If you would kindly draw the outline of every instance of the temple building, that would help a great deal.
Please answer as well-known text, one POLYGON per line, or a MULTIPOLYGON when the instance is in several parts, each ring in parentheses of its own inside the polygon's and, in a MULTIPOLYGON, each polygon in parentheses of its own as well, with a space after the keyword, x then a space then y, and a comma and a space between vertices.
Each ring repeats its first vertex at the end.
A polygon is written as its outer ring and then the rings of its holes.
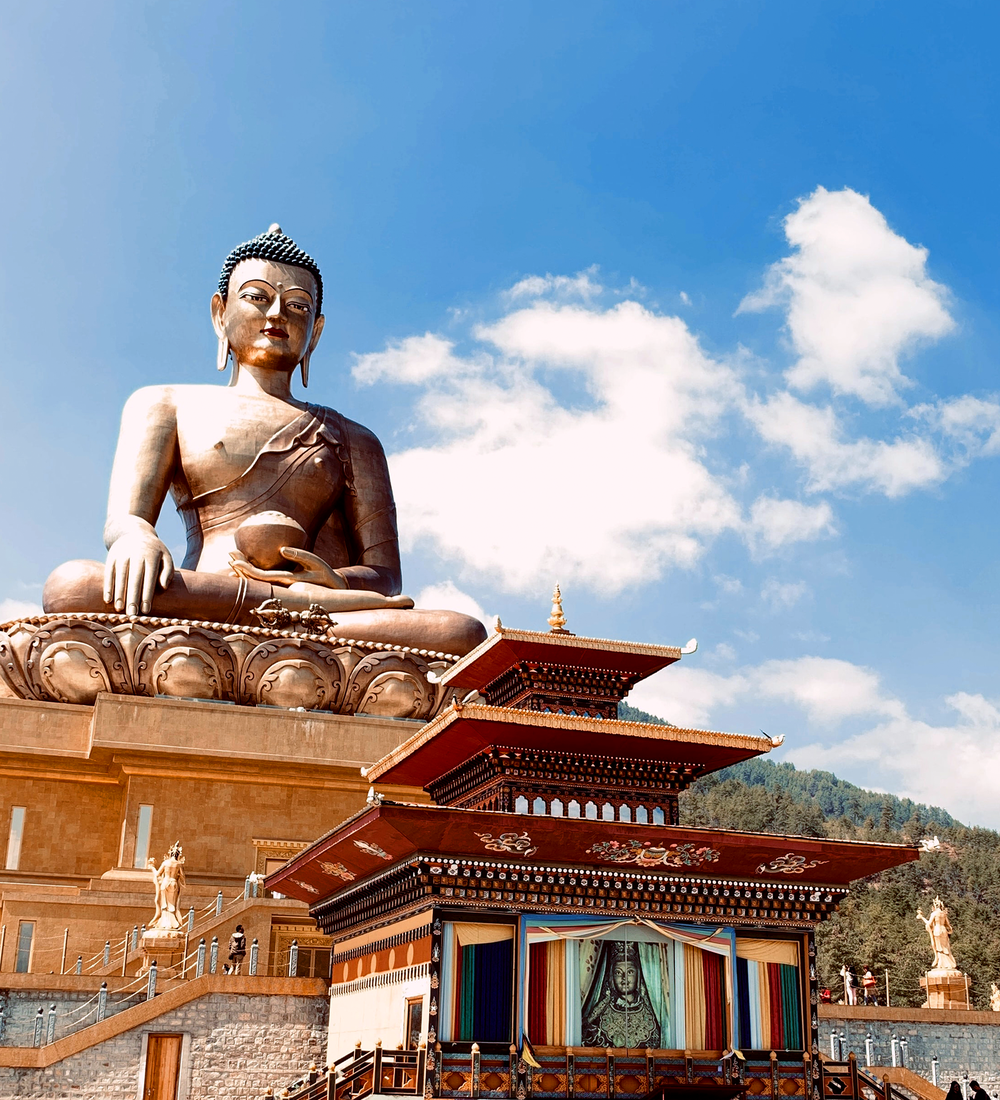
POLYGON ((306 1087, 302 1095, 358 1095, 396 1081, 432 1096, 599 1097, 687 1088, 715 1096, 760 1092, 778 1073, 782 1095, 811 1095, 819 1057, 814 929, 835 911, 850 882, 917 858, 916 847, 688 828, 678 824, 678 795, 700 776, 772 750, 771 738, 618 721, 617 705, 634 683, 682 658, 681 649, 501 628, 441 676, 453 695, 451 705, 367 770, 368 804, 269 875, 267 886, 304 901, 333 945, 327 1061, 334 1076, 306 1087), (392 791, 420 788, 432 802, 401 801, 392 791))

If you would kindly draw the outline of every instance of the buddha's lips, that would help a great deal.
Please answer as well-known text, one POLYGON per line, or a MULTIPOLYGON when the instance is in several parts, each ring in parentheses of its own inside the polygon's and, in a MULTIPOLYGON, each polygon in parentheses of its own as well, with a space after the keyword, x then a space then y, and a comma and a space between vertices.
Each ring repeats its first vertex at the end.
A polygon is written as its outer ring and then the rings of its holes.
POLYGON ((279 338, 288 339, 288 333, 283 329, 275 327, 267 327, 262 330, 264 335, 279 338))

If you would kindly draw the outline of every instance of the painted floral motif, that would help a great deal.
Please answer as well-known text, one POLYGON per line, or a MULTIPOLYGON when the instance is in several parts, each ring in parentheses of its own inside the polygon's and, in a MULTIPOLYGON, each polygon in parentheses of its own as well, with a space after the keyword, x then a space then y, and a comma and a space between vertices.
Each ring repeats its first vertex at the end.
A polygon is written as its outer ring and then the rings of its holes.
POLYGON ((512 832, 505 832, 496 837, 488 832, 474 834, 481 840, 487 851, 515 853, 526 856, 532 855, 537 851, 537 847, 532 845, 531 839, 527 832, 519 834, 512 832))
POLYGON ((800 874, 805 871, 827 863, 830 861, 816 859, 808 860, 807 856, 790 852, 784 855, 776 857, 769 863, 762 863, 757 868, 757 872, 763 874, 800 874))
POLYGON ((664 846, 651 841, 627 840, 620 841, 613 840, 597 842, 586 851, 614 863, 633 863, 644 867, 661 866, 683 867, 699 866, 705 863, 718 861, 721 852, 708 846, 698 847, 692 842, 676 842, 664 846))
POLYGON ((311 885, 300 880, 291 879, 290 882, 311 894, 318 894, 319 890, 311 885))
POLYGON ((394 857, 379 846, 375 844, 355 839, 354 843, 357 848, 370 855, 375 856, 387 861, 391 861, 394 857))
POLYGON ((356 877, 342 862, 334 863, 324 861, 319 863, 320 868, 328 875, 340 878, 346 881, 353 881, 356 877))

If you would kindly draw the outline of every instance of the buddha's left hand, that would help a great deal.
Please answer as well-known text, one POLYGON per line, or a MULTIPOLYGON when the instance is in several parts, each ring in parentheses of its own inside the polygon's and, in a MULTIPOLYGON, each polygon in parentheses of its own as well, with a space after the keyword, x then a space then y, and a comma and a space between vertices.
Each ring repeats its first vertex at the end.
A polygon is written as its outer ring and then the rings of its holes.
POLYGON ((284 558, 302 567, 297 571, 292 572, 285 570, 264 570, 255 566, 239 551, 230 552, 230 563, 234 573, 247 578, 278 585, 289 586, 300 583, 312 584, 329 589, 345 589, 349 587, 346 579, 321 558, 307 551, 291 547, 281 547, 280 552, 284 558))

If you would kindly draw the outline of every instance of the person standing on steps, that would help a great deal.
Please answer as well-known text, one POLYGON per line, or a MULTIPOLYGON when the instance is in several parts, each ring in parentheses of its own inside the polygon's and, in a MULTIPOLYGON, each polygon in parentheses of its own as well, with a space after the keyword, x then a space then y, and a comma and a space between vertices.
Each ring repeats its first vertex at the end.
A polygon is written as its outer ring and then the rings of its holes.
POLYGON ((242 925, 237 925, 229 940, 229 959, 231 966, 230 973, 240 974, 242 966, 246 953, 246 937, 242 925))

